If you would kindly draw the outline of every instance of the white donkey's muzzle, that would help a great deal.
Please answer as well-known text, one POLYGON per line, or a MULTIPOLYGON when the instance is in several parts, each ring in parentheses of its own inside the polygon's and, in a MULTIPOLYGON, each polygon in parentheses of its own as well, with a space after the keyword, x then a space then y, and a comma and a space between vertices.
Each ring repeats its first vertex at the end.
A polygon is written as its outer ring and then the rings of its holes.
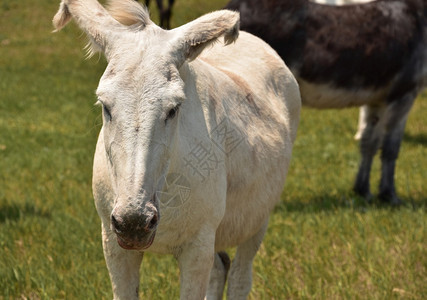
POLYGON ((154 205, 155 201, 155 197, 154 195, 151 201, 144 201, 139 199, 135 201, 128 199, 125 201, 118 201, 111 215, 111 228, 116 234, 118 243, 122 248, 136 250, 142 250, 150 247, 154 239, 155 233, 159 219, 159 215, 157 207, 154 205))

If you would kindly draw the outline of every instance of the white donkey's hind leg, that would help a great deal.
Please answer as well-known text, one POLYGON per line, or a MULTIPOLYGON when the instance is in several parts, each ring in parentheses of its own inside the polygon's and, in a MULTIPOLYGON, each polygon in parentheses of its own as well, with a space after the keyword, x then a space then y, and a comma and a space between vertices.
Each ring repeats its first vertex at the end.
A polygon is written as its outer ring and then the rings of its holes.
POLYGON ((143 255, 143 252, 131 250, 125 250, 119 246, 116 240, 115 234, 103 226, 103 244, 104 254, 112 284, 114 300, 123 299, 139 299, 139 270, 143 255))
POLYGON ((226 252, 220 252, 215 254, 214 264, 210 274, 209 286, 207 291, 206 300, 221 300, 223 296, 224 289, 227 276, 230 266, 230 259, 226 252))
POLYGON ((233 300, 246 299, 251 289, 252 283, 252 266, 253 260, 261 244, 268 225, 268 219, 256 234, 245 242, 238 246, 235 258, 232 263, 228 281, 227 299, 233 300))

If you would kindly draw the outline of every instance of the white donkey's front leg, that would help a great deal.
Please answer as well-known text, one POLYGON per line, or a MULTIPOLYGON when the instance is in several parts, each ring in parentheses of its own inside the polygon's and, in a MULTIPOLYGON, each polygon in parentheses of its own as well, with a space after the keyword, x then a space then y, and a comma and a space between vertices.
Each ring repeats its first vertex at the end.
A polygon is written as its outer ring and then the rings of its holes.
POLYGON ((211 270, 213 265, 214 257, 214 251, 215 233, 213 230, 209 233, 200 233, 190 242, 183 246, 181 253, 177 256, 180 270, 180 300, 201 300, 205 298, 211 270))
POLYGON ((107 264, 112 285, 114 298, 115 300, 122 299, 130 300, 130 299, 139 299, 139 269, 143 256, 143 252, 132 250, 125 250, 118 245, 115 235, 111 230, 103 225, 102 231, 104 256, 107 264))

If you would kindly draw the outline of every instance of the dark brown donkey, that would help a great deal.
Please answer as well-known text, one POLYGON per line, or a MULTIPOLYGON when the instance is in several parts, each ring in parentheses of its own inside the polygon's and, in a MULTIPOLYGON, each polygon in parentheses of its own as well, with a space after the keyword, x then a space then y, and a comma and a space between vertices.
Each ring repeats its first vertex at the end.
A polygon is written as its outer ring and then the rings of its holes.
POLYGON ((354 186, 355 193, 371 200, 370 185, 370 173, 373 157, 381 147, 382 173, 379 190, 379 199, 394 205, 402 204, 396 194, 394 179, 395 164, 397 159, 407 117, 416 97, 426 85, 427 29, 426 22, 427 0, 380 0, 365 4, 342 6, 321 5, 305 0, 232 0, 226 8, 241 11, 241 29, 253 33, 268 42, 281 56, 294 73, 300 85, 303 104, 318 108, 338 108, 354 106, 364 106, 366 126, 362 132, 360 148, 362 158, 354 186))

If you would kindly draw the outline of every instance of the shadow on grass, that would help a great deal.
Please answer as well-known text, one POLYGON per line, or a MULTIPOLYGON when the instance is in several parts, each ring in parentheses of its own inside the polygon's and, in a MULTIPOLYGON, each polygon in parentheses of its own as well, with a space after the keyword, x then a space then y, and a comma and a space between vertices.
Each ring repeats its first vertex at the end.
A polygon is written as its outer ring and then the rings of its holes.
POLYGON ((404 136, 404 142, 406 142, 414 144, 427 145, 427 134, 422 133, 414 135, 411 135, 407 133, 405 133, 404 136))
POLYGON ((4 223, 7 221, 16 221, 22 218, 35 216, 36 217, 51 218, 51 214, 48 212, 35 206, 31 203, 27 203, 23 204, 19 204, 15 203, 0 204, 0 223, 4 223))
POLYGON ((281 201, 279 205, 275 208, 274 213, 291 212, 312 213, 333 211, 345 209, 349 209, 361 212, 365 212, 374 209, 391 209, 396 210, 409 208, 415 210, 422 208, 427 209, 427 197, 423 197, 415 199, 412 198, 408 199, 402 199, 404 204, 396 207, 383 202, 377 198, 372 199, 369 203, 363 198, 354 194, 347 195, 343 191, 342 196, 340 196, 325 194, 310 198, 289 200, 285 199, 281 201))

